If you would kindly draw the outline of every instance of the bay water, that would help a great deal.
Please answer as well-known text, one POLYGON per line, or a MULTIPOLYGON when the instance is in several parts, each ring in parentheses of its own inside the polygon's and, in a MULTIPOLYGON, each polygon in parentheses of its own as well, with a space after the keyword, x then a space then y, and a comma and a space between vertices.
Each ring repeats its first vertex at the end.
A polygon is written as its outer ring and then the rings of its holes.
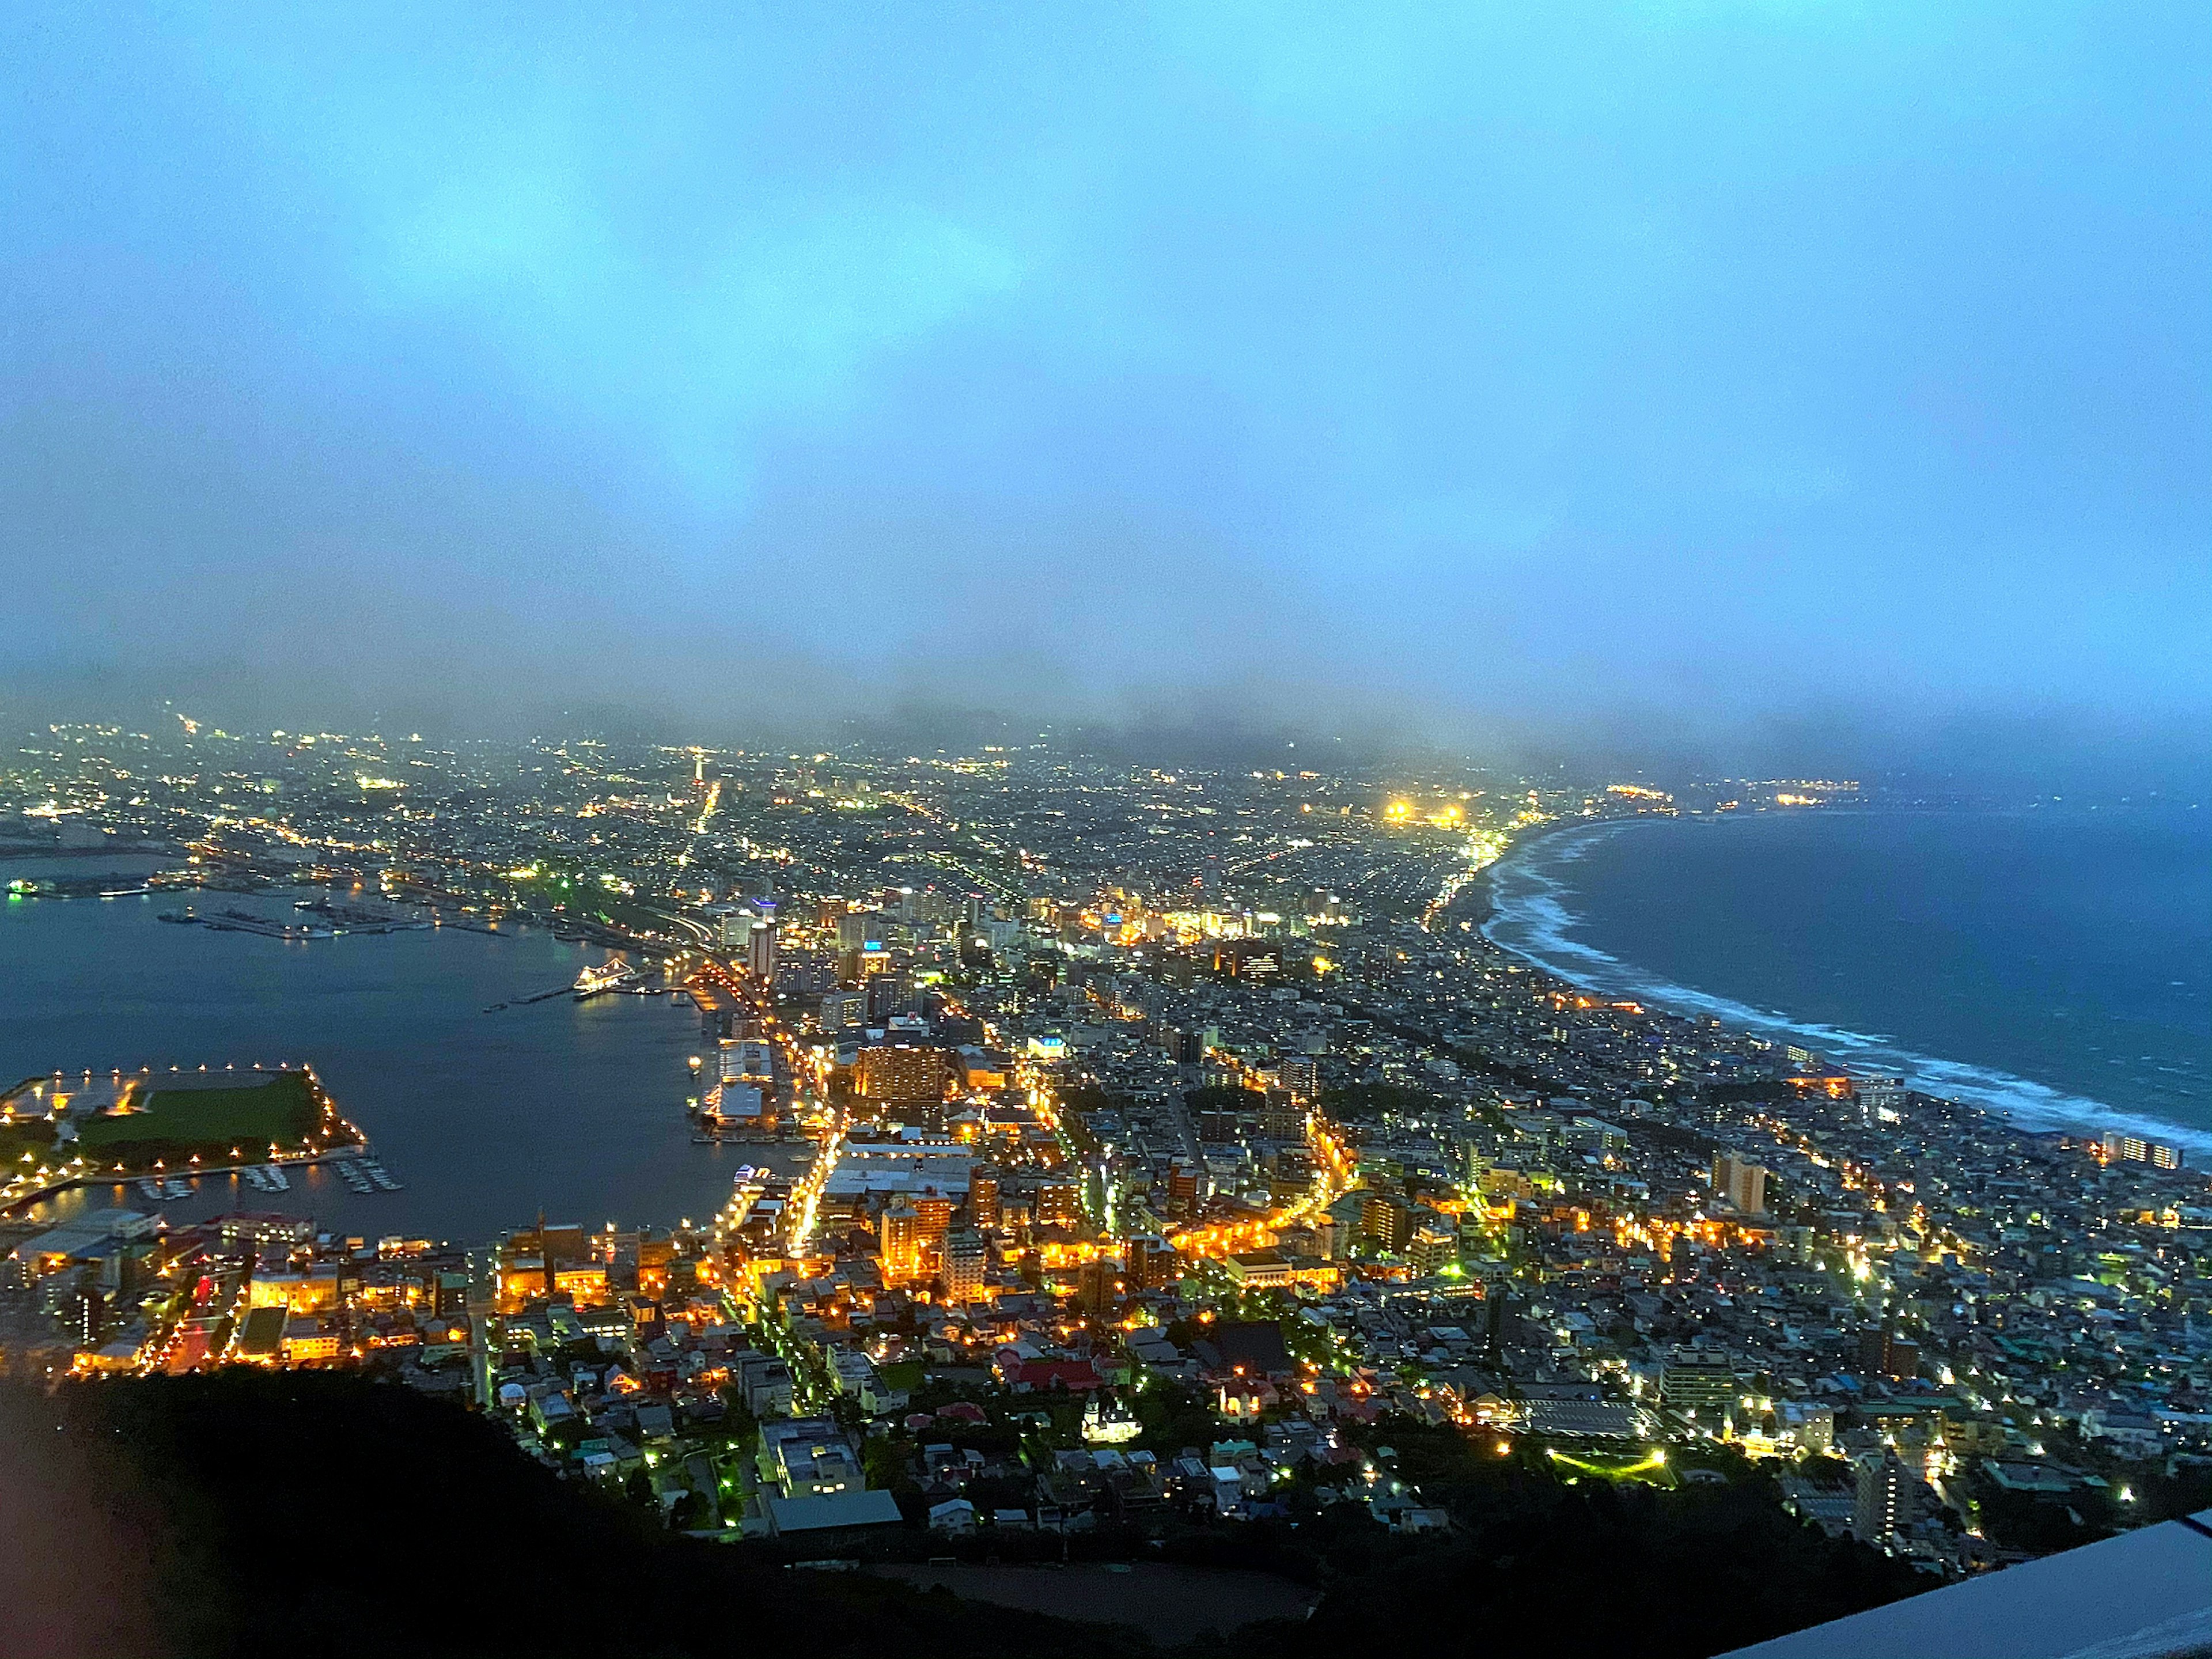
MULTIPOLYGON (((0 902, 0 1088, 38 1073, 308 1063, 405 1190, 362 1198, 323 1169, 290 1171, 291 1192, 267 1195, 228 1176, 195 1182, 193 1196, 157 1206, 174 1223, 236 1208, 311 1214, 335 1232, 477 1243, 536 1217, 591 1225, 706 1220, 726 1200, 744 1148, 694 1146, 684 1102, 691 1090, 689 1057, 706 1052, 696 1012, 672 997, 606 994, 580 1004, 567 994, 487 1013, 487 1007, 566 985, 606 951, 526 928, 490 935, 451 927, 295 941, 159 921, 185 898, 172 894, 0 902)), ((91 1205, 154 1208, 134 1185, 80 1189, 37 1206, 34 1216, 60 1218, 91 1205)), ((206 895, 202 913, 231 903, 277 920, 295 920, 289 896, 206 895)))
POLYGON ((2056 804, 2011 811, 1785 811, 1653 818, 1555 830, 1523 843, 1493 871, 1490 939, 1590 989, 1723 1019, 1867 1072, 1899 1073, 1928 1092, 1981 1103, 2030 1127, 2131 1127, 2212 1156, 2212 813, 2185 804, 2076 807, 2056 804))

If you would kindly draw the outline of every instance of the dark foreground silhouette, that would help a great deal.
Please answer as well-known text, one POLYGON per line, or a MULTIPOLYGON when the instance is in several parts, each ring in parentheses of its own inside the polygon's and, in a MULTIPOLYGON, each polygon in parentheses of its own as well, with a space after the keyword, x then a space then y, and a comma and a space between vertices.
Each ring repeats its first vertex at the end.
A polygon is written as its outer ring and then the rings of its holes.
MULTIPOLYGON (((0 1385, 0 1594, 10 1656, 532 1656, 533 1659, 689 1659, 787 1650, 817 1659, 1119 1658, 1156 1652, 1136 1632, 967 1602, 861 1573, 793 1572, 738 1549, 680 1537, 630 1504, 562 1481, 517 1450, 497 1425, 457 1407, 355 1374, 235 1371, 72 1386, 52 1396, 0 1385)), ((1893 1598, 1926 1583, 1869 1550, 1830 1543, 1784 1517, 1755 1486, 1668 1492, 1559 1485, 1541 1472, 1471 1456, 1455 1432, 1392 1425, 1400 1471, 1455 1513, 1457 1531, 1429 1543, 1394 1539, 1353 1506, 1152 1546, 1106 1534, 1079 1550, 1271 1568, 1321 1589, 1310 1619, 1252 1626, 1188 1652, 1333 1659, 1395 1632, 1440 1655, 1485 1652, 1523 1638, 1589 1652, 1618 1646, 1656 1658, 1705 1655, 1893 1598)), ((931 1548, 920 1536, 888 1541, 914 1555, 931 1548)))

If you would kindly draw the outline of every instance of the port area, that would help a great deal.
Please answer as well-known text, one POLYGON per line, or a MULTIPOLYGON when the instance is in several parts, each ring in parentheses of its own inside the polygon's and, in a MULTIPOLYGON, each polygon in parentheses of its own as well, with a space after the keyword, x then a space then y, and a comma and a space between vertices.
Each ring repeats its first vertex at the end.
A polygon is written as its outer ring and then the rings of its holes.
POLYGON ((161 1195, 175 1196, 163 1183, 234 1170, 263 1190, 284 1191, 283 1165, 362 1159, 368 1152, 366 1138, 341 1115, 309 1067, 230 1066, 216 1069, 64 1073, 27 1079, 0 1095, 0 1211, 15 1208, 70 1187, 150 1179, 161 1195))
POLYGON ((168 924, 199 926, 217 932, 237 932, 289 940, 326 939, 349 934, 379 934, 428 930, 441 925, 434 917, 421 917, 389 910, 374 910, 326 899, 295 900, 289 919, 229 905, 210 912, 191 903, 180 909, 161 913, 157 919, 168 924))
POLYGON ((655 996, 667 994, 676 988, 669 983, 665 973, 656 973, 650 966, 634 963, 618 951, 601 963, 586 967, 573 982, 487 1006, 483 1012, 495 1013, 567 996, 580 1003, 609 994, 655 996))

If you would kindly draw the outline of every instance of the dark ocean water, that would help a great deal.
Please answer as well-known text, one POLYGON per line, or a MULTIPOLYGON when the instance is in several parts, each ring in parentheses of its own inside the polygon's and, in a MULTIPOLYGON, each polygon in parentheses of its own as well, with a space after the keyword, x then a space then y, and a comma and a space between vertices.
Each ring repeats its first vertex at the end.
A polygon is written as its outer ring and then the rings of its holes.
POLYGON ((2181 807, 2052 808, 2004 812, 1788 812, 1651 820, 1555 832, 1523 845, 1495 871, 1492 939, 1593 989, 1725 1018, 1859 1068, 1899 1073, 1929 1092, 1979 1102, 2033 1126, 2148 1124, 2199 1153, 2212 1150, 2212 812, 2181 807))
MULTIPOLYGON (((592 1225, 706 1219, 726 1200, 742 1151, 690 1145, 688 1057, 702 1047, 696 1012, 666 998, 609 994, 580 1005, 567 996, 488 1014, 485 1006, 568 983, 606 952, 533 931, 498 938, 449 929, 296 942, 158 922, 157 912, 178 907, 173 897, 0 902, 0 1085, 58 1069, 311 1062, 343 1112, 364 1130, 404 1191, 361 1199, 321 1170, 294 1172, 289 1194, 264 1195, 228 1176, 199 1182, 194 1197, 160 1206, 174 1221, 238 1207, 310 1214, 338 1231, 476 1242, 532 1220, 541 1204, 550 1218, 592 1225)), ((112 1203, 149 1207, 135 1187, 89 1188, 51 1200, 42 1216, 112 1203)), ((289 916, 287 901, 256 896, 241 908, 289 916)))

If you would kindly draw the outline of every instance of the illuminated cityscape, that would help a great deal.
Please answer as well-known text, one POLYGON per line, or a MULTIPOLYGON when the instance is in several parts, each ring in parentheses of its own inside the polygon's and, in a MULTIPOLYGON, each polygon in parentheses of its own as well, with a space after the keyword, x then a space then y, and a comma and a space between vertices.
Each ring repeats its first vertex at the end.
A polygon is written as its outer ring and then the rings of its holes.
POLYGON ((1593 4, 99 7, 29 3, 0 17, 7 130, 0 289, 0 1659, 1341 1659, 1395 1639, 1420 1659, 2212 1659, 2212 12, 2203 5, 1593 4))
POLYGON ((1051 736, 966 755, 757 754, 570 742, 500 749, 318 733, 228 734, 186 720, 160 733, 58 726, 9 761, 10 904, 147 892, 171 915, 341 951, 350 929, 555 930, 605 948, 566 996, 669 996, 695 1011, 691 1138, 744 1159, 720 1212, 696 1220, 518 1216, 495 1239, 344 1237, 278 1198, 302 1164, 332 1162, 361 1192, 397 1186, 359 1126, 302 1069, 34 1077, 0 1100, 13 1206, 73 1190, 89 1200, 58 1224, 9 1223, 3 1327, 10 1370, 61 1377, 252 1366, 363 1369, 487 1413, 534 1460, 642 1502, 678 1529, 821 1554, 896 1539, 1164 1538, 1356 1510, 1388 1536, 1449 1531, 1453 1511, 1385 1449, 1417 1425, 1557 1480, 1682 1487, 1759 1478, 1785 1512, 1942 1579, 1980 1573, 2064 1543, 2066 1527, 2124 1528, 2212 1464, 2212 1194, 2172 1146, 2042 1133, 1706 1020, 1589 997, 1484 939, 1485 871, 1520 836, 1629 814, 1819 810, 1860 794, 1847 781, 1724 781, 1692 801, 1638 784, 1576 789, 1436 764, 1403 773, 1161 770, 1091 761, 1051 736), (234 1171, 266 1201, 187 1225, 164 1221, 162 1201, 234 1171))

